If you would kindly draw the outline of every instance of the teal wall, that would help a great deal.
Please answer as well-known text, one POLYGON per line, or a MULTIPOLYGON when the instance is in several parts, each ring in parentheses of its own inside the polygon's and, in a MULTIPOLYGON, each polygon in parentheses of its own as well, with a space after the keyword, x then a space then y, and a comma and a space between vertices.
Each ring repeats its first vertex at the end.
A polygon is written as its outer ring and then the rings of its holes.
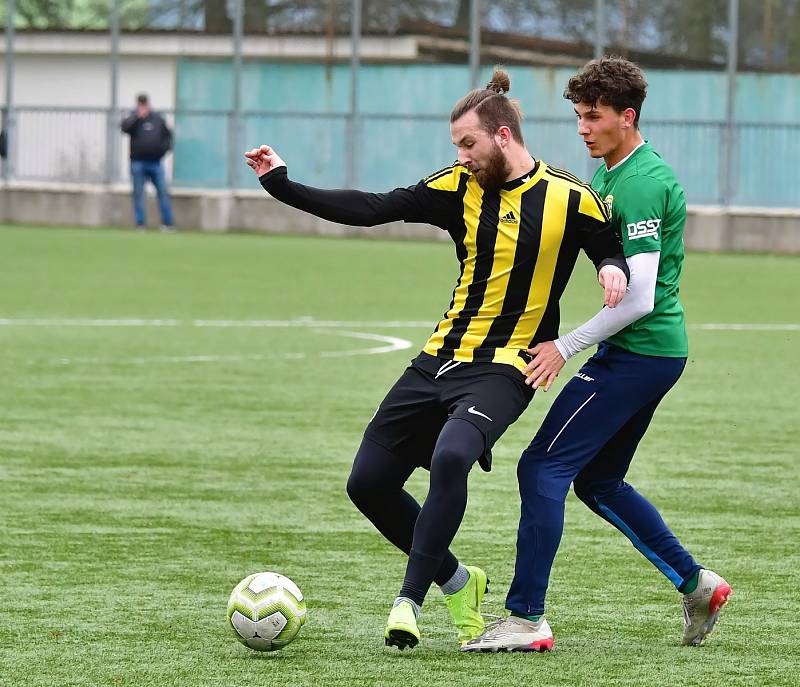
MULTIPOLYGON (((391 65, 363 64, 359 75, 361 128, 356 151, 359 187, 374 191, 409 184, 454 160, 455 152, 449 138, 448 115, 453 104, 470 88, 466 66, 415 64, 391 65)), ((294 178, 322 186, 343 186, 348 153, 349 64, 332 65, 276 62, 253 62, 244 64, 242 94, 244 129, 241 139, 245 147, 270 142, 287 162, 294 178)), ((718 203, 720 198, 726 75, 714 72, 648 71, 650 88, 643 112, 642 131, 676 170, 691 203, 718 203)), ((795 163, 800 157, 800 76, 746 73, 738 76, 736 106, 738 146, 734 163, 736 192, 733 204, 800 206, 800 174, 795 163)), ((232 107, 232 68, 229 62, 183 58, 178 67, 175 163, 175 182, 181 185, 227 186, 228 180, 229 113, 232 107)), ((561 96, 572 69, 511 67, 512 96, 519 99, 526 116, 523 129, 527 145, 534 155, 586 178, 594 169, 576 135, 572 105, 561 96)), ((253 187, 248 168, 235 168, 235 186, 253 187)), ((482 81, 488 80, 491 68, 484 68, 482 81)))

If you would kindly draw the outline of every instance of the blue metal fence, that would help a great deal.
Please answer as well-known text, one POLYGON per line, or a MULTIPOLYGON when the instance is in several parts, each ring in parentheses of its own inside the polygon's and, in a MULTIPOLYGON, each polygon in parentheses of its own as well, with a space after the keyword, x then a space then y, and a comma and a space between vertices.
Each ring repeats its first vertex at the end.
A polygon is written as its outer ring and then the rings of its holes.
MULTIPOLYGON (((320 187, 343 187, 349 146, 355 147, 358 188, 379 191, 410 184, 455 159, 446 114, 362 114, 357 121, 355 142, 348 137, 348 113, 277 112, 245 111, 238 123, 230 112, 215 110, 182 110, 164 115, 175 128, 175 147, 168 161, 175 186, 215 188, 254 188, 252 174, 238 154, 231 155, 235 138, 243 148, 263 143, 272 144, 289 165, 293 177, 320 187)), ((16 179, 100 183, 106 179, 108 110, 99 108, 66 108, 18 107, 17 112, 17 147, 12 152, 16 179)), ((800 124, 740 123, 735 128, 732 205, 786 207, 800 207, 800 170, 795 162, 800 158, 800 124)), ((726 136, 723 122, 647 121, 642 132, 673 168, 684 187, 688 203, 720 205, 726 136)), ((598 164, 588 158, 571 119, 534 117, 524 120, 523 133, 533 155, 588 179, 598 164)), ((128 177, 126 136, 119 134, 114 179, 120 182, 128 177)), ((122 111, 112 116, 115 122, 122 118, 122 111)))

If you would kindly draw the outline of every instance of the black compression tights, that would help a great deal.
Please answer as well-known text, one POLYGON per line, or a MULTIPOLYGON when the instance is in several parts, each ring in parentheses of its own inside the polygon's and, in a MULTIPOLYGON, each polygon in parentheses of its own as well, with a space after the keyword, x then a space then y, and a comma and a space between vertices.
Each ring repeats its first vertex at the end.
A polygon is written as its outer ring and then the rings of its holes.
POLYGON ((485 444, 483 434, 469 422, 455 418, 446 423, 439 436, 431 461, 429 493, 422 507, 402 488, 415 466, 408 459, 396 456, 365 437, 356 456, 347 486, 348 495, 357 507, 389 541, 410 556, 401 594, 421 605, 432 582, 443 585, 455 572, 459 562, 448 549, 461 523, 467 502, 467 480, 470 469, 484 451, 485 444))

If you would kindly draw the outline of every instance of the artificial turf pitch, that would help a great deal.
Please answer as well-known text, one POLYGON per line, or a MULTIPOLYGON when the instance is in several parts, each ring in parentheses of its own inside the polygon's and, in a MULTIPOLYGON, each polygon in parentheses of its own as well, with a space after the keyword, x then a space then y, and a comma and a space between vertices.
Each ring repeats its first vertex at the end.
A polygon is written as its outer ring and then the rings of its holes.
MULTIPOLYGON (((448 303, 458 271, 451 244, 436 243, 196 234, 143 235, 119 231, 3 227, 0 231, 0 380, 0 580, 0 685, 48 686, 461 685, 796 685, 800 662, 799 477, 800 317, 796 296, 800 257, 688 254, 682 292, 690 327, 690 360, 683 378, 662 404, 635 458, 629 479, 660 508, 666 520, 699 561, 724 575, 736 590, 716 633, 699 649, 680 647, 680 595, 619 533, 569 495, 564 540, 554 567, 546 614, 556 634, 556 650, 549 654, 460 655, 439 591, 433 588, 421 616, 422 643, 403 653, 383 647, 383 625, 405 569, 405 557, 387 545, 349 502, 343 489, 363 428, 386 391, 423 343, 448 303), (307 596, 308 619, 297 641, 279 653, 257 654, 238 644, 224 621, 228 593, 243 576, 270 569, 290 576, 307 596)), ((494 582, 486 611, 500 614, 513 567, 518 501, 514 464, 567 375, 587 356, 571 362, 552 392, 538 393, 529 409, 496 446, 493 473, 472 472, 468 513, 452 548, 465 562, 485 567, 494 582)), ((563 301, 562 321, 576 324, 599 308, 601 293, 583 257, 563 301)), ((421 471, 409 482, 412 493, 424 499, 427 474, 421 471)))

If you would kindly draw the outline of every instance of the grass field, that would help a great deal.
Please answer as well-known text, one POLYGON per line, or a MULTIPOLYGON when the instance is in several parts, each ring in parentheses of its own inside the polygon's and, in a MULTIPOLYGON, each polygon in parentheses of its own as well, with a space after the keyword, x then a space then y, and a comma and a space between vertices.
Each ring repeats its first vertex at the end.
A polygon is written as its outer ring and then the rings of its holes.
MULTIPOLYGON (((0 439, 0 685, 80 686, 433 685, 796 685, 800 653, 800 495, 799 459, 800 317, 797 294, 800 257, 689 254, 683 291, 690 327, 691 359, 683 379, 662 405, 635 459, 629 479, 658 505, 669 523, 699 560, 724 575, 736 591, 717 632, 700 650, 680 647, 680 595, 620 535, 569 496, 565 537, 554 568, 547 614, 556 634, 556 650, 548 655, 460 655, 438 590, 432 590, 421 619, 422 645, 402 653, 382 647, 384 620, 404 574, 404 558, 381 539, 348 501, 343 487, 365 423, 449 302, 457 267, 449 244, 275 237, 135 234, 131 232, 0 227, 1 402, 0 439), (298 640, 280 653, 256 654, 236 642, 224 619, 228 593, 244 575, 261 570, 277 570, 295 579, 308 598, 309 616, 298 640)), ((453 548, 464 561, 485 567, 494 581, 487 611, 500 614, 512 572, 518 505, 514 464, 555 396, 542 393, 496 447, 493 473, 473 473, 467 516, 453 548)), ((575 324, 598 308, 600 297, 588 261, 582 260, 563 302, 563 321, 575 324)), ((426 473, 409 483, 416 496, 425 497, 426 473)))

